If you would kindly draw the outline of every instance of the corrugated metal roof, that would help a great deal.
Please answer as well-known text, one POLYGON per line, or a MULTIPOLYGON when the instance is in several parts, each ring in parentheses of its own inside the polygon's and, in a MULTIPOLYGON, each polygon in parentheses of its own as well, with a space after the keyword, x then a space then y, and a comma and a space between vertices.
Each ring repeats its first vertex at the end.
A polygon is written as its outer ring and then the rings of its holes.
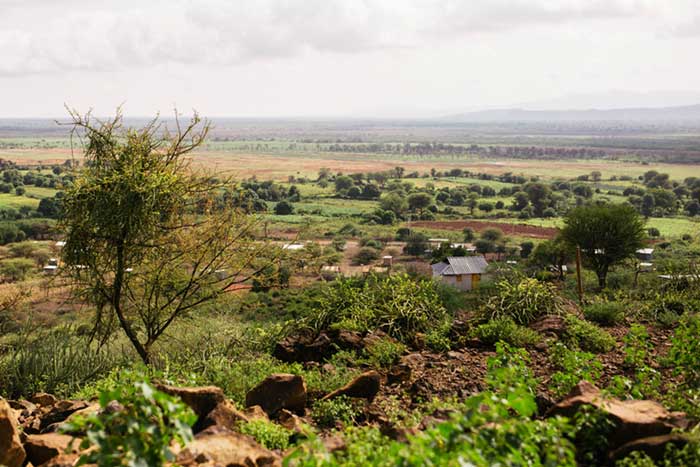
POLYGON ((486 271, 488 264, 483 256, 467 256, 463 257, 448 257, 447 260, 452 271, 447 270, 443 271, 442 275, 482 274, 486 271))

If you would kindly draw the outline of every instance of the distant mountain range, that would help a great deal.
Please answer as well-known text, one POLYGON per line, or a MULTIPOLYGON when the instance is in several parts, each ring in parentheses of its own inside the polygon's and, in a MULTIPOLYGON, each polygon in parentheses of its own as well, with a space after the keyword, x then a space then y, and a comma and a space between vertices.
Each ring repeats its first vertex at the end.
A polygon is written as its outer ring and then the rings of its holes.
POLYGON ((700 104, 695 105, 668 107, 652 107, 609 109, 561 110, 528 110, 516 108, 476 111, 450 115, 442 117, 439 120, 458 122, 595 122, 623 121, 632 122, 681 122, 696 121, 700 123, 700 104))

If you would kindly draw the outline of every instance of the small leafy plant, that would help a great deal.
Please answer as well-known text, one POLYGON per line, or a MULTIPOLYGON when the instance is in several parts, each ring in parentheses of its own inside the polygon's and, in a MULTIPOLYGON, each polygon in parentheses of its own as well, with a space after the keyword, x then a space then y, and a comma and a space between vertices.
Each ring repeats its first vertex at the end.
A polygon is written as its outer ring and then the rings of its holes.
POLYGON ((335 426, 337 422, 347 425, 352 424, 359 413, 359 411, 351 399, 345 396, 340 396, 333 399, 317 401, 313 406, 312 411, 312 418, 317 425, 324 427, 331 427, 335 426))
POLYGON ((260 444, 269 449, 274 449, 285 450, 289 445, 289 440, 293 432, 273 422, 262 419, 257 419, 246 423, 242 423, 238 428, 241 433, 252 436, 260 444))
POLYGON ((586 319, 602 326, 613 326, 621 323, 625 320, 624 307, 620 302, 598 302, 586 306, 583 311, 586 319))
POLYGON ((616 342, 614 338, 606 331, 593 324, 568 314, 565 318, 566 329, 563 336, 565 341, 570 344, 578 347, 582 350, 597 353, 603 353, 611 351, 615 346, 616 342))
POLYGON ((79 445, 82 450, 91 449, 81 456, 77 465, 96 464, 100 467, 129 466, 159 467, 175 460, 175 456, 170 447, 173 440, 183 445, 192 439, 191 426, 197 419, 190 409, 177 399, 154 389, 146 382, 138 382, 132 385, 118 386, 112 390, 101 392, 99 399, 101 411, 84 417, 78 417, 73 421, 64 425, 63 430, 68 433, 85 432, 86 436, 79 445))
POLYGON ((494 345, 498 342, 501 341, 513 346, 522 347, 533 345, 540 340, 540 335, 535 331, 523 326, 518 325, 511 318, 500 318, 493 319, 486 323, 480 325, 474 329, 474 335, 484 343, 488 345, 494 345))
POLYGON ((571 350, 561 343, 556 343, 552 348, 550 359, 559 370, 551 376, 549 388, 556 397, 562 397, 568 393, 572 388, 582 380, 587 380, 591 382, 595 382, 600 378, 602 371, 602 365, 592 353, 571 350))

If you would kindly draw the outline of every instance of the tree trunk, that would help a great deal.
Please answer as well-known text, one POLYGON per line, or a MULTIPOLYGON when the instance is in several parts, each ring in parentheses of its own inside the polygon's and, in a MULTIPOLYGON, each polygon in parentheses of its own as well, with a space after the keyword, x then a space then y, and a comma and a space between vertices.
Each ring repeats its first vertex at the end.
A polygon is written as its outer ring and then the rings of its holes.
POLYGON ((150 352, 142 345, 133 329, 123 313, 121 306, 121 301, 124 273, 125 275, 124 252, 124 248, 123 243, 117 245, 117 266, 114 279, 112 297, 112 306, 119 320, 120 325, 142 360, 146 365, 150 365, 150 352))

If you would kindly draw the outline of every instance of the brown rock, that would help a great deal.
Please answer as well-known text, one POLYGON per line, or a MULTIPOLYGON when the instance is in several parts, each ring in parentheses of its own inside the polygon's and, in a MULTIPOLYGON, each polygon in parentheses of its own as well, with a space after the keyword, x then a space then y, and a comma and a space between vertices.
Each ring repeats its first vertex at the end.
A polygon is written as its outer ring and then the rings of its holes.
POLYGON ((400 363, 393 366, 389 371, 387 375, 387 384, 390 385, 397 384, 402 382, 407 381, 411 378, 412 371, 410 365, 400 363))
MULTIPOLYGON (((40 467, 74 467, 80 455, 76 454, 62 454, 54 458, 39 466, 40 467)), ((95 465, 93 464, 86 464, 89 465, 95 465)))
POLYGON ((678 448, 684 447, 688 442, 688 438, 682 434, 674 433, 663 435, 637 439, 623 445, 611 453, 609 457, 611 465, 626 457, 634 451, 642 452, 656 462, 661 461, 665 455, 667 446, 671 444, 678 448))
POLYGON ((198 434, 195 439, 184 448, 177 457, 177 462, 185 464, 193 462, 197 458, 203 459, 202 455, 214 462, 228 467, 269 466, 277 466, 282 464, 279 456, 256 443, 252 437, 243 435, 224 428, 212 427, 198 434))
POLYGON ((248 407, 242 412, 248 420, 269 420, 268 414, 264 411, 262 407, 258 405, 253 405, 255 406, 248 407))
POLYGON ((287 410, 284 409, 279 412, 278 419, 279 424, 285 428, 295 433, 304 433, 304 424, 301 418, 295 414, 287 410))
POLYGON ((51 406, 58 402, 58 399, 54 396, 50 394, 44 393, 36 393, 29 399, 35 404, 37 404, 43 407, 51 406))
POLYGON ((301 376, 289 374, 272 374, 266 378, 246 394, 246 407, 258 405, 270 416, 282 409, 287 409, 296 412, 302 412, 306 404, 307 393, 306 389, 306 385, 301 376))
POLYGON ((308 334, 299 334, 286 337, 277 343, 273 352, 273 356, 285 362, 318 362, 323 361, 332 355, 336 350, 334 344, 326 332, 322 332, 316 336, 308 334))
POLYGON ((212 426, 218 426, 233 429, 241 422, 246 422, 250 420, 244 413, 238 410, 233 402, 229 400, 225 400, 220 403, 204 417, 199 417, 193 428, 193 433, 198 433, 212 426))
POLYGON ((89 403, 82 401, 61 400, 52 405, 50 410, 41 417, 41 428, 42 432, 47 431, 55 431, 56 427, 74 413, 89 407, 89 403))
POLYGON ((226 399, 222 389, 215 386, 197 387, 178 387, 161 384, 157 384, 156 389, 167 394, 178 397, 195 412, 198 417, 204 417, 218 405, 226 399))
POLYGON ((372 370, 359 375, 343 387, 324 396, 322 400, 332 399, 342 395, 354 398, 363 398, 372 401, 379 391, 381 383, 380 374, 373 370, 372 370))
POLYGON ((4 465, 8 467, 21 467, 25 461, 26 453, 21 444, 17 427, 17 421, 13 411, 7 401, 0 399, 0 465, 4 465))
POLYGON ((563 317, 558 315, 545 315, 531 323, 529 326, 532 330, 536 331, 546 336, 560 338, 566 329, 566 325, 563 317))
POLYGON ((79 440, 73 442, 74 438, 72 436, 55 433, 45 433, 47 434, 27 435, 24 445, 27 455, 27 460, 37 466, 43 464, 65 452, 72 442, 75 447, 79 444, 79 440))
POLYGON ((25 400, 8 400, 10 407, 15 410, 20 410, 26 416, 33 414, 37 410, 37 406, 33 403, 25 400))
POLYGON ((612 398, 605 399, 599 389, 587 381, 582 381, 575 387, 565 399, 552 407, 548 412, 548 416, 556 415, 573 416, 582 405, 591 405, 603 411, 615 425, 613 432, 610 437, 610 447, 614 448, 637 439, 668 434, 675 428, 685 428, 689 425, 683 413, 670 412, 657 402, 648 400, 627 400, 623 401, 612 398))

